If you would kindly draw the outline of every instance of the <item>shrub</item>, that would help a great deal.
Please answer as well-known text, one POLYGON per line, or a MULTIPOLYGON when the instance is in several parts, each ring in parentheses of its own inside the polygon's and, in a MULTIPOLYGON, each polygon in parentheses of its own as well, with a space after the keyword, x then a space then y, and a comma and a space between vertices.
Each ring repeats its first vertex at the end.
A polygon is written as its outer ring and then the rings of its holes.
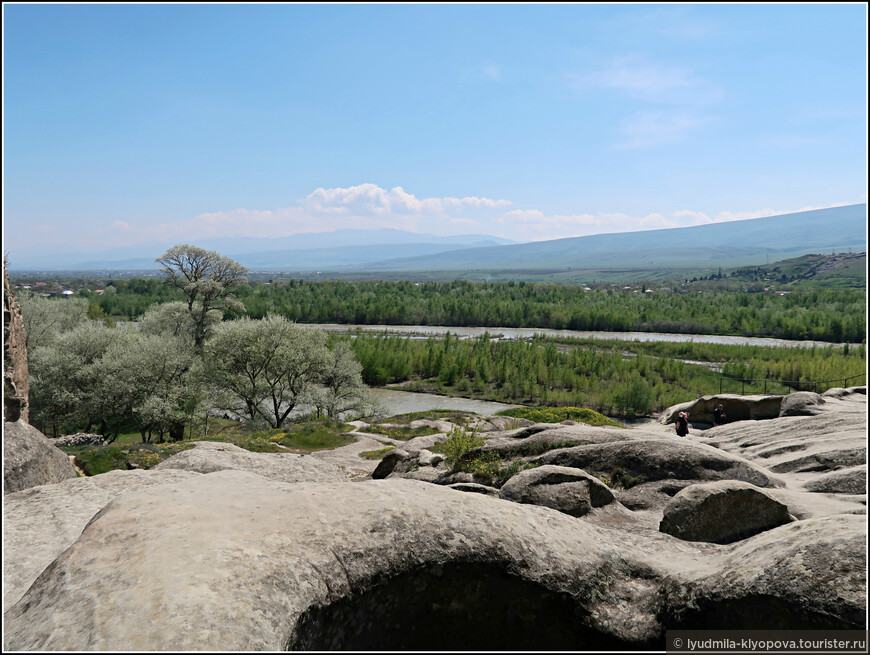
POLYGON ((604 426, 625 427, 621 424, 593 410, 579 407, 521 407, 498 412, 497 415, 521 418, 537 422, 552 423, 557 423, 567 420, 572 420, 594 426, 604 426))
POLYGON ((455 467, 468 453, 484 444, 485 440, 478 438, 478 430, 475 428, 469 432, 457 425, 450 433, 447 439, 440 444, 439 450, 444 454, 446 463, 455 469, 455 467))

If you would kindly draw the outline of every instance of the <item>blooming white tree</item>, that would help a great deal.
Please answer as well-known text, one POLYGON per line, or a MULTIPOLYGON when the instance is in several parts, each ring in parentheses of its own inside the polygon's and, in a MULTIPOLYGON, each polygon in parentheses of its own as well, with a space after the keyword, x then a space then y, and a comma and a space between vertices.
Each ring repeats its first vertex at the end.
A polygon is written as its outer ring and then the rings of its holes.
POLYGON ((174 246, 155 261, 163 265, 161 270, 167 275, 166 282, 185 293, 188 310, 194 325, 193 333, 195 349, 200 350, 214 323, 214 314, 228 308, 243 312, 245 307, 233 297, 234 288, 246 281, 246 268, 236 262, 213 251, 208 251, 191 245, 184 244, 174 246))
POLYGON ((265 419, 272 427, 280 428, 292 411, 299 406, 310 403, 316 394, 316 386, 326 365, 329 352, 326 345, 326 336, 323 331, 298 325, 281 316, 270 315, 259 321, 246 318, 225 322, 216 327, 213 335, 204 345, 204 374, 211 383, 226 393, 229 401, 223 408, 245 416, 250 420, 265 419))
POLYGON ((26 346, 29 351, 41 346, 50 344, 61 334, 73 329, 78 325, 88 321, 88 302, 83 298, 51 299, 40 296, 23 296, 19 299, 26 338, 26 346))

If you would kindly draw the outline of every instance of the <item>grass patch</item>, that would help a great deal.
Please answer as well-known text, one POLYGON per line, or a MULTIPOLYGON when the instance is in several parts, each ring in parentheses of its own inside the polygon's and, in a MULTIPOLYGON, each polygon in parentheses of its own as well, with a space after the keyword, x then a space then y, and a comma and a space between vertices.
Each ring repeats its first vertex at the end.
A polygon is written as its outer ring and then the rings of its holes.
POLYGON ((87 476, 93 476, 113 470, 126 470, 130 468, 149 469, 171 456, 194 446, 189 444, 168 444, 166 448, 148 444, 93 446, 65 447, 60 449, 66 453, 75 456, 76 464, 84 471, 87 476))
POLYGON ((297 451, 312 452, 337 448, 357 441, 354 437, 340 434, 355 429, 351 426, 340 422, 324 420, 325 421, 314 421, 295 425, 292 430, 281 436, 269 437, 272 441, 297 451))
POLYGON ((436 429, 428 426, 422 426, 414 428, 401 426, 397 427, 393 427, 375 424, 364 430, 365 432, 370 433, 382 434, 397 439, 404 440, 408 440, 416 437, 434 434, 440 432, 436 429))
POLYGON ((218 419, 209 419, 209 426, 217 431, 201 436, 194 433, 192 441, 186 441, 143 444, 139 433, 122 433, 116 441, 106 446, 81 446, 60 448, 63 452, 75 456, 77 465, 89 476, 113 470, 126 470, 130 468, 149 469, 175 454, 194 447, 193 441, 202 441, 228 443, 252 452, 269 453, 281 453, 290 448, 298 452, 309 452, 340 447, 355 442, 353 437, 341 436, 341 432, 351 430, 352 426, 327 419, 302 423, 292 426, 290 430, 272 429, 249 431, 244 424, 218 419))
POLYGON ((498 412, 498 416, 507 416, 515 418, 521 418, 542 423, 559 423, 566 420, 570 420, 594 426, 604 426, 625 427, 620 423, 590 409, 575 407, 520 407, 498 412))
POLYGON ((363 452, 358 455, 362 458, 369 460, 380 460, 390 451, 395 449, 395 446, 390 445, 390 446, 381 449, 363 452))
POLYGON ((600 480, 609 487, 618 487, 627 489, 649 481, 645 475, 633 476, 620 467, 616 467, 609 473, 592 473, 600 480))
POLYGON ((483 453, 478 451, 470 454, 459 460, 453 468, 454 473, 459 471, 471 473, 474 477, 475 481, 499 488, 504 485, 507 481, 519 472, 540 466, 540 462, 529 462, 519 458, 506 461, 501 458, 495 453, 483 453))

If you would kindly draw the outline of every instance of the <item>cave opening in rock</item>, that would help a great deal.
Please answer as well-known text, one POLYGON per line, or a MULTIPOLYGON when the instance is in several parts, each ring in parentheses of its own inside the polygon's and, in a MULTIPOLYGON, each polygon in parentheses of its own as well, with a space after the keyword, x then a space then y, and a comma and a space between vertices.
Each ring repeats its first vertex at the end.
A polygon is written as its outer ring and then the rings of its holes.
POLYGON ((491 566, 467 563, 452 563, 414 571, 382 582, 365 591, 323 606, 312 607, 299 618, 286 650, 507 650, 613 650, 638 649, 638 644, 630 644, 590 628, 583 622, 586 615, 570 595, 555 592, 491 566))

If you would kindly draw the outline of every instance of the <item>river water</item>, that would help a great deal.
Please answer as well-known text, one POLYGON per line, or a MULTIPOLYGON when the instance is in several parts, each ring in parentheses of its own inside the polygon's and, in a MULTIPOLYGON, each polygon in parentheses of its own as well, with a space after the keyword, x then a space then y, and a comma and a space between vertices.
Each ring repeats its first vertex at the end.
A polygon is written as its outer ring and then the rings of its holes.
POLYGON ((408 392, 390 389, 372 388, 370 393, 387 408, 388 416, 435 409, 444 409, 474 412, 483 415, 491 415, 503 410, 511 409, 520 405, 512 405, 495 402, 452 397, 426 393, 408 392))
MULTIPOLYGON (((773 347, 825 347, 830 346, 841 347, 845 344, 834 344, 826 342, 785 340, 781 339, 716 335, 700 335, 646 332, 618 332, 561 330, 536 328, 422 326, 398 325, 306 324, 328 331, 347 332, 357 330, 413 336, 425 338, 445 335, 449 331, 451 335, 461 338, 470 338, 479 336, 487 332, 494 338, 513 339, 532 338, 535 334, 550 337, 592 339, 607 339, 631 341, 686 342, 773 347)), ((849 344, 851 348, 861 344, 849 344)))

